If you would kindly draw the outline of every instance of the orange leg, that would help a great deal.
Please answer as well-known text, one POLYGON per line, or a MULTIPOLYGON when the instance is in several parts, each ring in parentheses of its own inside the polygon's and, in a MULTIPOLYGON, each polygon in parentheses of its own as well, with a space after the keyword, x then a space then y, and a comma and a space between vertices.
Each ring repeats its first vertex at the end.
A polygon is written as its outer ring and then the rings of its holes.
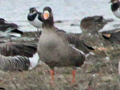
POLYGON ((75 78, 76 70, 73 70, 72 72, 73 80, 72 78, 72 83, 75 83, 75 78))
POLYGON ((51 68, 50 73, 52 78, 51 81, 54 82, 54 70, 52 69, 51 68))

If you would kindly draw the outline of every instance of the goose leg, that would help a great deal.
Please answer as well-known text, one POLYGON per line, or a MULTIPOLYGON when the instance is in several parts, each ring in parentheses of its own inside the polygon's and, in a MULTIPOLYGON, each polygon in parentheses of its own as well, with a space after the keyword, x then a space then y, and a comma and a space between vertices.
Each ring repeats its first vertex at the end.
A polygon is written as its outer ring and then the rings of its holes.
POLYGON ((75 83, 75 80, 76 70, 74 70, 72 71, 72 75, 73 79, 72 77, 72 83, 75 83))
POLYGON ((51 69, 50 72, 52 78, 51 79, 52 82, 54 82, 54 69, 51 69))

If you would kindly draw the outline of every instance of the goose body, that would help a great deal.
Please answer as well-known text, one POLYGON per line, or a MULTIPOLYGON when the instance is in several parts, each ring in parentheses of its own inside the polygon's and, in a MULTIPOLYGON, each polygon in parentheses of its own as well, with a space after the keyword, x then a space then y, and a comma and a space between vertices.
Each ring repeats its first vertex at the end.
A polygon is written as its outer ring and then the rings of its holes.
POLYGON ((62 66, 75 66, 77 63, 79 67, 80 66, 84 63, 83 62, 81 59, 79 62, 79 59, 77 60, 79 54, 79 58, 82 58, 82 56, 84 61, 84 55, 83 55, 79 52, 74 49, 67 41, 67 40, 64 39, 59 37, 56 32, 52 30, 52 32, 49 28, 49 31, 45 31, 48 29, 44 29, 44 31, 43 31, 41 36, 39 40, 39 44, 40 43, 38 47, 38 50, 41 60, 47 64, 52 68, 55 66, 59 67, 62 66), (41 56, 42 53, 45 54, 41 56), (49 36, 46 36, 47 35, 49 36), (46 50, 48 51, 45 51, 46 50), (74 55, 75 54, 77 55, 74 55))
POLYGON ((105 40, 102 35, 102 33, 98 32, 109 22, 111 22, 111 20, 106 20, 101 16, 92 16, 90 17, 86 17, 81 20, 81 22, 80 27, 83 33, 82 34, 82 39, 86 45, 88 45, 94 48, 100 47, 104 47, 103 46, 105 42, 104 40, 105 40))
POLYGON ((22 31, 18 30, 18 25, 13 23, 7 23, 5 19, 1 18, 0 19, 0 37, 22 37, 20 36, 24 33, 22 31))
POLYGON ((35 68, 38 63, 39 59, 38 54, 36 52, 37 48, 37 44, 34 43, 36 42, 31 43, 27 42, 25 43, 21 43, 15 42, 17 43, 8 42, 6 43, 1 43, 0 46, 0 63, 1 61, 0 66, 0 70, 6 71, 8 70, 12 71, 19 70, 30 70, 34 68, 35 68))
POLYGON ((0 63, 1 61, 0 66, 0 70, 6 71, 10 70, 9 71, 21 70, 19 71, 26 70, 30 70, 36 67, 36 66, 38 62, 38 57, 37 59, 38 56, 36 52, 35 57, 33 54, 33 57, 29 58, 31 57, 19 56, 21 55, 13 56, 4 56, 0 54, 0 63), (35 60, 36 57, 37 60, 35 60))
POLYGON ((102 29, 109 21, 110 23, 110 20, 106 20, 102 17, 104 16, 99 16, 95 15, 97 16, 92 16, 86 17, 81 20, 80 26, 82 30, 83 33, 96 33, 102 29))
MULTIPOLYGON (((52 11, 50 7, 45 7, 43 11, 43 30, 41 36, 40 36, 37 48, 37 51, 41 60, 47 64, 51 69, 52 80, 54 81, 54 67, 78 67, 82 65, 85 59, 85 57, 84 53, 82 53, 77 50, 70 45, 66 39, 61 36, 59 36, 56 32, 56 30, 54 26, 53 16, 52 11)), ((72 82, 76 82, 74 80, 75 74, 75 70, 73 73, 73 78, 72 82)))

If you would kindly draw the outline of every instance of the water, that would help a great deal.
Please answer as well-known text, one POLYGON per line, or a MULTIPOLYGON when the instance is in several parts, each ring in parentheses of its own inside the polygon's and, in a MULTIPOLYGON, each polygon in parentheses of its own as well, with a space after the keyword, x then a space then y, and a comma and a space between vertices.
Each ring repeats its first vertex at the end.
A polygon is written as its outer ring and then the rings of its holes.
POLYGON ((119 19, 116 18, 113 14, 110 9, 110 5, 109 0, 0 0, 0 17, 5 19, 9 22, 11 22, 15 23, 19 25, 21 30, 24 31, 36 31, 36 28, 30 25, 27 20, 27 16, 30 7, 36 7, 38 11, 42 12, 42 11, 45 6, 50 6, 52 8, 54 16, 54 20, 63 20, 64 22, 60 24, 56 24, 57 27, 61 29, 63 29, 68 32, 80 33, 81 31, 79 26, 73 27, 70 26, 71 23, 74 23, 79 24, 81 19, 88 16, 101 15, 102 15, 106 18, 113 18, 115 21, 105 26, 104 30, 108 30, 116 27, 113 26, 113 24, 119 24, 119 19))

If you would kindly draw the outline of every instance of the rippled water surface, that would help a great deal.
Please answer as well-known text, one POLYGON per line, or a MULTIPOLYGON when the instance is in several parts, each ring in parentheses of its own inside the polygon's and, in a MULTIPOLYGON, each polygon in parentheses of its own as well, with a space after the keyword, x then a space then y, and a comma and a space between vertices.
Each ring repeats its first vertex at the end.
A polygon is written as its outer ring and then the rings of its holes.
MULTIPOLYGON (((77 33, 81 32, 79 26, 73 27, 70 26, 71 23, 74 23, 79 24, 81 19, 88 16, 101 15, 102 15, 106 18, 111 18, 115 19, 115 21, 114 23, 119 23, 119 19, 116 18, 113 14, 110 9, 110 5, 109 0, 0 0, 0 17, 5 19, 9 22, 13 22, 18 24, 19 25, 21 30, 24 31, 35 31, 36 29, 27 22, 27 15, 30 7, 36 7, 38 11, 42 12, 42 10, 45 6, 49 6, 51 7, 53 11, 55 21, 56 20, 61 20, 64 22, 56 25, 58 28, 66 30, 68 32, 72 32, 77 33)), ((106 30, 109 29, 114 28, 113 26, 113 22, 112 24, 110 24, 105 28, 106 30)))

